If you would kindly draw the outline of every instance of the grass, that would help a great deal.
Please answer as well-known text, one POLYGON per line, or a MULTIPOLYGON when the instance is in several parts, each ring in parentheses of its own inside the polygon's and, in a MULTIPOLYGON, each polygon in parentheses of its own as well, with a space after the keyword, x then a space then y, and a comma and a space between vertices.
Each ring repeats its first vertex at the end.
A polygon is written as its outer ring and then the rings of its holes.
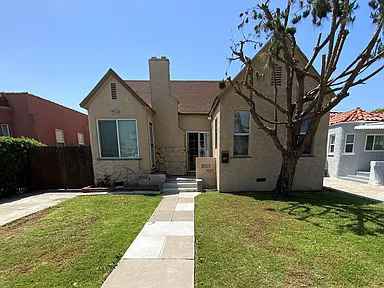
POLYGON ((199 288, 206 287, 214 288, 219 287, 384 287, 384 205, 367 200, 330 192, 297 194, 285 201, 275 200, 267 193, 233 194, 207 193, 199 196, 196 201, 196 271, 195 286, 199 288))
POLYGON ((25 287, 57 287, 99 287, 120 259, 152 213, 160 201, 160 197, 132 196, 106 196, 88 196, 78 197, 64 202, 59 205, 22 219, 0 228, 0 287, 4 288, 25 287))

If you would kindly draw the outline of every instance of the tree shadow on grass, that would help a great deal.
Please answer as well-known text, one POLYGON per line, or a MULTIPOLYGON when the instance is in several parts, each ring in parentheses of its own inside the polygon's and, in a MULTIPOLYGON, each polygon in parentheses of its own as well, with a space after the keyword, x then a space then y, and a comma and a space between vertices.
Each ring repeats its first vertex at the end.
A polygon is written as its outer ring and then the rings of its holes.
POLYGON ((290 215, 298 220, 307 222, 320 228, 336 230, 339 234, 351 232, 357 235, 368 235, 377 236, 384 235, 384 205, 375 205, 381 202, 373 200, 361 198, 346 194, 328 191, 321 192, 296 192, 287 198, 281 199, 277 199, 270 193, 261 192, 245 193, 240 193, 235 195, 248 196, 260 201, 270 201, 277 204, 267 208, 266 211, 271 211, 283 213, 290 215))

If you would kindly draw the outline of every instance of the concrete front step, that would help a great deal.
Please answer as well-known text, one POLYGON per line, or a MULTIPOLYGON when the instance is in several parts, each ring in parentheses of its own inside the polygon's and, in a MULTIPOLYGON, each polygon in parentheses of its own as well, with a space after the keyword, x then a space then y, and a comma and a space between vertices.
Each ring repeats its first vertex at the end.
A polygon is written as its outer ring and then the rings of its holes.
POLYGON ((345 180, 357 182, 367 184, 369 182, 369 178, 365 178, 354 175, 350 175, 346 176, 343 176, 338 178, 345 180))
POLYGON ((162 192, 176 192, 174 193, 179 192, 197 192, 197 187, 191 187, 193 188, 187 187, 181 187, 165 188, 163 186, 162 192))
POLYGON ((197 183, 195 182, 167 182, 163 184, 163 189, 166 188, 197 188, 197 183))
POLYGON ((367 177, 365 178, 369 179, 370 173, 369 171, 357 171, 356 175, 358 176, 367 177))

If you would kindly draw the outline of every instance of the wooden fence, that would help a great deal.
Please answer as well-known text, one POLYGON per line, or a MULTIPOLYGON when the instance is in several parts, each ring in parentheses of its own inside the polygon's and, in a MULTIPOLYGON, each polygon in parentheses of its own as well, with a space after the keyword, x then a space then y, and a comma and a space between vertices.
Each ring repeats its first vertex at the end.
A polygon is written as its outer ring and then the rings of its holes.
POLYGON ((40 147, 32 153, 31 157, 30 166, 29 185, 30 189, 81 188, 93 184, 94 182, 92 159, 90 147, 86 146, 77 146, 51 147, 40 147))

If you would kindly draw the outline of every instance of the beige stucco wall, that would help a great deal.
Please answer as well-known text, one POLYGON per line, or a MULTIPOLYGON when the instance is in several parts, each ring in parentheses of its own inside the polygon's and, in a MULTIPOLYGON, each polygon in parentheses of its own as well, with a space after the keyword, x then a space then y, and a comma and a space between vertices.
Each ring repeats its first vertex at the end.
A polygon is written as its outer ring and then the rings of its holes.
POLYGON ((213 157, 197 157, 196 160, 196 178, 201 179, 203 180, 203 184, 204 188, 211 188, 215 189, 216 187, 216 159, 213 157))
POLYGON ((94 170, 95 178, 96 183, 108 176, 114 181, 135 181, 135 179, 143 174, 150 173, 152 165, 150 158, 149 131, 149 122, 152 122, 155 127, 150 109, 145 106, 141 103, 124 87, 115 79, 110 76, 99 89, 88 104, 88 108, 90 136, 94 170), (136 119, 137 123, 139 150, 139 159, 123 160, 118 159, 114 160, 106 160, 100 158, 99 141, 97 131, 97 119, 136 119), (110 92, 110 83, 113 82, 117 83, 118 99, 112 100, 110 92))
POLYGON ((152 105, 156 111, 154 118, 155 123, 156 147, 160 171, 173 175, 184 175, 186 172, 186 160, 185 137, 184 131, 180 128, 178 116, 178 103, 175 97, 171 95, 170 84, 169 59, 150 58, 149 63, 150 77, 152 101, 152 105))
MULTIPOLYGON (((271 139, 260 129, 256 125, 251 117, 250 124, 249 147, 249 157, 245 157, 239 158, 233 157, 233 145, 234 115, 235 111, 249 111, 248 105, 233 90, 229 89, 223 96, 212 118, 219 117, 219 151, 213 150, 213 156, 218 159, 217 165, 218 189, 222 192, 251 191, 271 191, 274 187, 280 171, 281 159, 280 153, 274 145, 271 139), (220 151, 229 151, 230 157, 229 163, 220 163, 220 151), (257 179, 262 180, 259 178, 265 178, 266 182, 258 182, 257 179)), ((294 184, 294 189, 299 190, 321 190, 324 170, 327 137, 328 117, 323 117, 313 143, 313 152, 311 157, 304 157, 300 159, 297 168, 294 184)), ((274 110, 273 106, 268 104, 262 100, 256 98, 256 105, 258 112, 266 118, 273 120, 274 110)), ((273 93, 273 88, 270 83, 270 71, 264 71, 265 76, 257 81, 257 88, 272 97, 273 93)), ((281 105, 285 105, 284 86, 280 86, 278 101, 281 105)), ((281 140, 285 137, 284 133, 285 129, 278 129, 281 140)), ((309 80, 305 87, 310 87, 315 84, 309 80)), ((282 83, 286 80, 284 76, 282 83)), ((278 118, 282 119, 281 114, 278 118)))

